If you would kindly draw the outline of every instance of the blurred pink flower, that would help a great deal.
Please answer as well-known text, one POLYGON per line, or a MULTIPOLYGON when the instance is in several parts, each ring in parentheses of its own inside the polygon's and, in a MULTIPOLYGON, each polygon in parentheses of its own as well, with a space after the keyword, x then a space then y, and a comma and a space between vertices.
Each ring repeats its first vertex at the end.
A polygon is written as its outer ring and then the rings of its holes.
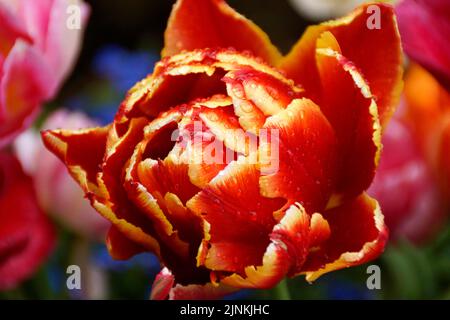
POLYGON ((53 227, 46 216, 38 206, 31 178, 25 175, 17 159, 7 151, 0 151, 0 158, 0 272, 0 291, 12 289, 31 276, 45 260, 53 249, 55 238, 53 227))
MULTIPOLYGON (((39 203, 44 210, 53 215, 63 223, 66 227, 87 238, 101 240, 105 239, 107 230, 110 224, 107 220, 97 214, 90 205, 88 200, 84 199, 82 191, 70 176, 66 168, 58 158, 46 150, 42 144, 38 131, 28 130, 17 138, 14 144, 14 149, 26 172, 33 177, 39 203)), ((95 126, 96 123, 83 114, 76 112, 71 112, 63 110, 59 110, 51 115, 43 125, 42 129, 56 129, 62 127, 74 129, 78 129, 95 126)))
POLYGON ((383 152, 381 157, 380 164, 373 183, 367 193, 379 200, 387 225, 391 232, 391 237, 395 239, 404 238, 416 243, 420 243, 430 238, 438 229, 446 217, 445 210, 439 188, 432 171, 418 145, 413 132, 408 125, 399 118, 403 117, 397 112, 395 116, 390 122, 383 137, 383 152))
POLYGON ((0 147, 10 143, 15 136, 30 125, 37 114, 42 103, 54 97, 69 72, 79 51, 83 30, 86 24, 89 11, 89 7, 80 0, 0 0, 0 147), (80 18, 80 28, 69 28, 67 22, 71 15, 70 8, 79 8, 80 18))
POLYGON ((417 62, 430 72, 448 89, 450 89, 450 43, 449 39, 450 27, 450 0, 402 0, 396 7, 396 12, 403 45, 405 51, 411 59, 417 62))

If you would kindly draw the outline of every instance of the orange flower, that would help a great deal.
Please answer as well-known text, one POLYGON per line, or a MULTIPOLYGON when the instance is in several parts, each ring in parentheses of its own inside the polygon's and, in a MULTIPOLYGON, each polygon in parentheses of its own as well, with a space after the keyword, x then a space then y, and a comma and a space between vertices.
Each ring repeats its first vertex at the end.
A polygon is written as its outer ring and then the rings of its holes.
POLYGON ((393 10, 389 5, 380 4, 381 29, 367 29, 367 6, 361 7, 345 18, 309 28, 287 56, 283 57, 259 28, 229 7, 223 0, 179 0, 174 6, 165 35, 164 59, 156 65, 152 74, 132 88, 112 123, 107 127, 76 131, 58 130, 42 132, 46 146, 63 160, 96 209, 114 224, 108 235, 108 247, 113 258, 124 259, 143 251, 155 252, 168 269, 158 279, 156 297, 164 298, 169 292, 164 285, 178 284, 170 294, 171 298, 183 296, 182 292, 226 288, 270 288, 286 277, 304 274, 309 282, 330 271, 363 263, 377 257, 383 250, 387 237, 387 231, 377 202, 365 193, 373 178, 379 157, 381 132, 396 105, 401 88, 401 48, 393 10))
POLYGON ((443 194, 449 205, 450 199, 450 94, 429 72, 414 63, 409 69, 405 81, 405 92, 406 110, 405 119, 407 123, 411 125, 414 134, 422 148, 422 150, 435 174, 439 182, 443 194))

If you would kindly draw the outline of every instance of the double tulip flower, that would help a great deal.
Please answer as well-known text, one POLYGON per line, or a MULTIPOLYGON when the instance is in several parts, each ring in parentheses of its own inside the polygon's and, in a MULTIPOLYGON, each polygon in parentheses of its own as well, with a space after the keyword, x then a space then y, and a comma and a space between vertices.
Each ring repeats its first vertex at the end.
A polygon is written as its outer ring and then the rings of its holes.
POLYGON ((108 249, 114 258, 126 259, 145 250, 155 253, 165 267, 154 285, 153 298, 174 298, 200 296, 200 292, 216 293, 241 288, 271 288, 284 278, 303 274, 309 282, 330 271, 361 264, 375 258, 383 251, 388 234, 378 202, 365 193, 373 178, 381 151, 381 134, 397 103, 402 86, 401 49, 393 8, 378 3, 380 28, 367 28, 367 21, 373 12, 367 13, 368 4, 359 8, 346 17, 309 28, 287 56, 282 56, 262 30, 231 8, 222 0, 179 0, 174 6, 165 35, 163 59, 156 64, 153 73, 132 88, 120 107, 113 123, 108 126, 82 130, 52 130, 41 133, 46 146, 64 162, 96 210, 113 223, 107 238, 108 249), (234 155, 214 162, 196 161, 195 156, 207 157, 210 141, 220 142, 221 147, 213 153, 234 155), (272 143, 277 145, 277 170, 267 170, 266 163, 274 154, 272 143), (256 148, 249 147, 247 139, 240 139, 236 132, 243 132, 257 140, 256 148), (273 139, 258 139, 264 130, 277 133, 273 139), (182 139, 173 132, 183 132, 193 139, 182 139))

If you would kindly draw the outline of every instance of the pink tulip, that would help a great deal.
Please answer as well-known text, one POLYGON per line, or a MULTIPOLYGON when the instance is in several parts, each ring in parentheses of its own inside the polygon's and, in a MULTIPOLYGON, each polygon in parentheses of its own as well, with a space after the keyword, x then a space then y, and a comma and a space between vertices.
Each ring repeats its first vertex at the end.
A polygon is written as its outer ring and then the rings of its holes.
POLYGON ((14 137, 30 125, 38 113, 41 105, 55 96, 63 81, 71 70, 79 51, 83 31, 86 24, 89 11, 89 7, 80 0, 0 0, 0 147, 10 143, 14 137), (80 16, 80 29, 76 26, 78 12, 80 16), (74 21, 70 25, 67 21, 74 21))
POLYGON ((403 45, 405 51, 411 59, 417 62, 430 72, 448 89, 450 89, 450 43, 449 39, 450 27, 450 0, 401 0, 396 7, 396 11, 403 45))
POLYGON ((414 134, 406 124, 399 119, 399 113, 390 122, 383 138, 383 151, 379 167, 373 183, 368 192, 379 201, 385 217, 386 223, 390 230, 391 237, 395 239, 404 238, 416 243, 420 243, 430 238, 437 230, 445 218, 445 211, 440 194, 438 185, 434 178, 433 173, 414 138, 414 134))
POLYGON ((0 291, 13 289, 25 280, 31 277, 48 257, 54 247, 55 235, 53 227, 47 216, 42 212, 37 203, 32 181, 23 171, 18 160, 8 152, 0 150, 0 275, 0 291))
MULTIPOLYGON (((106 233, 109 223, 107 220, 95 213, 94 209, 89 205, 89 201, 83 198, 83 193, 70 176, 65 166, 52 154, 45 149, 39 137, 38 131, 29 130, 18 137, 14 145, 16 153, 22 164, 26 172, 33 177, 39 203, 42 209, 52 214, 68 228, 85 237, 92 239, 102 240, 106 237, 106 233)), ((62 127, 76 129, 91 127, 97 125, 93 121, 83 114, 75 112, 70 112, 61 110, 52 114, 43 125, 43 129, 56 129, 62 127)))

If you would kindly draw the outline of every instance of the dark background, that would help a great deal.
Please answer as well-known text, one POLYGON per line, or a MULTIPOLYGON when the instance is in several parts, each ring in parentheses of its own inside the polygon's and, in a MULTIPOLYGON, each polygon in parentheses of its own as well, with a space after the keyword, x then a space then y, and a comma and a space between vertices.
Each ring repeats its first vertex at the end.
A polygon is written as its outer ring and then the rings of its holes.
MULTIPOLYGON (((91 7, 91 14, 83 43, 81 54, 74 71, 61 92, 58 103, 62 103, 69 97, 83 89, 83 84, 89 83, 92 78, 93 60, 98 50, 105 46, 114 44, 131 51, 142 50, 158 55, 163 46, 163 35, 170 12, 175 0, 87 0, 91 7)), ((292 7, 287 0, 228 0, 229 5, 252 20, 268 33, 274 43, 284 53, 288 52, 291 47, 303 32, 307 25, 312 23, 299 15, 292 7)))

